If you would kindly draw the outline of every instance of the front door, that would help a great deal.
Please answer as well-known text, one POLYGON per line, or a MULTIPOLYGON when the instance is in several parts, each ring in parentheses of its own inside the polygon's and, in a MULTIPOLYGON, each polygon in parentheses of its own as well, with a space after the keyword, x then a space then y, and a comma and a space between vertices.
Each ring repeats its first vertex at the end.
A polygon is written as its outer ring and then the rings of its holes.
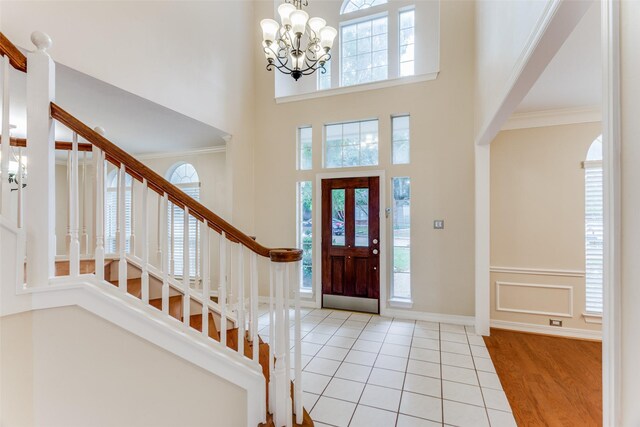
POLYGON ((322 279, 323 307, 379 313, 379 239, 379 177, 353 178, 328 179, 322 180, 322 279))

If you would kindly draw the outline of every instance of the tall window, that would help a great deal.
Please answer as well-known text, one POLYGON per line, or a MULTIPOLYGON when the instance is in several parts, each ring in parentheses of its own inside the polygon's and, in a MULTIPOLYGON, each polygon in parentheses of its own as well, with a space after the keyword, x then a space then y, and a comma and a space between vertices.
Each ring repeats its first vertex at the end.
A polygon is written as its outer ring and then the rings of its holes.
MULTIPOLYGON (((117 244, 118 216, 118 169, 111 171, 107 177, 107 185, 105 199, 105 253, 116 253, 118 249, 117 244)), ((131 220, 132 177, 125 173, 125 205, 124 209, 125 221, 125 230, 124 235, 126 252, 130 252, 131 220)))
MULTIPOLYGON (((169 204, 169 226, 172 245, 172 254, 175 276, 182 276, 184 272, 183 258, 184 254, 183 248, 184 238, 185 210, 175 205, 169 204)), ((186 163, 181 163, 174 167, 169 177, 169 181, 194 199, 199 201, 200 195, 200 182, 199 177, 193 165, 186 163)), ((199 232, 196 219, 189 214, 188 222, 189 234, 189 277, 195 277, 198 275, 196 257, 196 248, 199 232)))
POLYGON ((302 247, 303 255, 301 266, 302 270, 301 278, 302 282, 300 284, 301 288, 310 290, 312 287, 312 243, 312 185, 311 181, 298 182, 297 192, 298 208, 298 247, 302 247))
POLYGON ((410 160, 410 119, 408 115, 406 116, 400 116, 392 117, 392 156, 393 164, 408 164, 410 160))
POLYGON ((308 170, 312 169, 312 127, 302 127, 298 129, 298 133, 297 137, 298 143, 298 168, 301 170, 308 170))
POLYGON ((393 269, 392 298, 411 300, 411 249, 411 240, 410 231, 411 227, 410 204, 411 195, 410 186, 410 178, 406 177, 398 177, 392 179, 393 202, 393 269))
POLYGON ((415 9, 410 9, 399 12, 399 47, 400 75, 401 77, 414 75, 414 63, 415 55, 414 51, 415 37, 415 9))
POLYGON ((602 135, 591 144, 584 164, 585 174, 585 255, 586 301, 585 308, 588 313, 602 313, 603 307, 603 254, 604 232, 603 207, 603 177, 602 154, 602 135))
POLYGON ((378 165, 378 120, 362 121, 325 125, 325 167, 332 168, 366 166, 378 165))
POLYGON ((387 79, 388 73, 388 16, 382 16, 341 26, 341 46, 342 86, 346 86, 365 83, 387 79))
POLYGON ((331 89, 331 68, 332 64, 330 60, 325 63, 324 70, 326 71, 319 70, 317 73, 317 89, 320 90, 331 89))

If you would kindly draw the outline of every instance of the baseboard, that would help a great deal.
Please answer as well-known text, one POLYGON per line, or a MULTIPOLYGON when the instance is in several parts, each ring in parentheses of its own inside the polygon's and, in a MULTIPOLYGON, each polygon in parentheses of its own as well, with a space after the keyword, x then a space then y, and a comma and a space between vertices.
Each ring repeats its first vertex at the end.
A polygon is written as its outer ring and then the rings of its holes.
POLYGON ((421 321, 425 321, 463 325, 468 326, 473 326, 475 323, 475 317, 473 316, 454 315, 410 310, 389 308, 383 308, 381 315, 388 317, 392 317, 401 319, 421 321))
POLYGON ((494 328, 538 334, 580 339, 600 341, 602 340, 602 331, 587 330, 572 328, 562 328, 542 325, 514 322, 498 320, 491 320, 490 325, 493 329, 494 328))

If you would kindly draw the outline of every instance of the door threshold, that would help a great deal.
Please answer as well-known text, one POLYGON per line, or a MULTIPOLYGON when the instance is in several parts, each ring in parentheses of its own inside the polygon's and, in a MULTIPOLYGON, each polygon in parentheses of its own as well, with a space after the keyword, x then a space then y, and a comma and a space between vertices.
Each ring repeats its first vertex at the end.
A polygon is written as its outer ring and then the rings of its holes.
POLYGON ((322 298, 323 308, 331 308, 343 310, 354 311, 376 314, 379 314, 379 300, 377 299, 344 296, 338 295, 323 294, 322 298))

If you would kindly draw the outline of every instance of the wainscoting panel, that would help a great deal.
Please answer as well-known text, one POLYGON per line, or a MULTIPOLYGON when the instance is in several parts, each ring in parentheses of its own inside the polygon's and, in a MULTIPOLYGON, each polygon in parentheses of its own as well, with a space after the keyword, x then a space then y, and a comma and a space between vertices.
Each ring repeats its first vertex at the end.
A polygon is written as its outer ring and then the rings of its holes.
POLYGON ((522 313, 573 318, 573 287, 569 286, 548 284, 539 284, 496 281, 496 310, 505 312, 522 313))

